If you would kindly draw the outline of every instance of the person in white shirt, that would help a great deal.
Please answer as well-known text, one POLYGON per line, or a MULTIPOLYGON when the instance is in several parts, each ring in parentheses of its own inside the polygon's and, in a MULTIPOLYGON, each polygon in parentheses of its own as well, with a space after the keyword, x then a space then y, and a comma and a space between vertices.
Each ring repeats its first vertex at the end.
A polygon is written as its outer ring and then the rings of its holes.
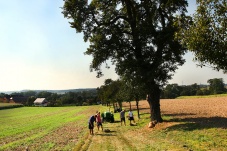
POLYGON ((130 110, 129 109, 128 115, 130 123, 130 125, 132 125, 131 121, 133 121, 135 124, 134 115, 133 117, 133 112, 130 110))

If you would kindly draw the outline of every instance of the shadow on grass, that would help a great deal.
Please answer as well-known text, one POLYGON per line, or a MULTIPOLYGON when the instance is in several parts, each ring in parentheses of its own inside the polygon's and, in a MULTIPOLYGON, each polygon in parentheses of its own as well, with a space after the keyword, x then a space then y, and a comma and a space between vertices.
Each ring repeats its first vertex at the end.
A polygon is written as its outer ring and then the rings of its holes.
POLYGON ((140 113, 140 116, 145 115, 150 115, 150 113, 140 113))
MULTIPOLYGON (((181 119, 177 118, 174 118, 170 120, 164 122, 178 122, 179 124, 169 127, 168 126, 168 130, 179 130, 190 131, 202 129, 218 128, 227 129, 227 118, 223 117, 194 117, 190 118, 185 118, 181 119)), ((171 116, 173 117, 178 115, 174 115, 172 114, 170 115, 164 115, 167 116, 171 116)), ((181 116, 183 115, 181 114, 180 114, 181 116)), ((194 114, 189 114, 192 115, 194 114)), ((187 115, 189 115, 188 113, 187 115)))
POLYGON ((117 136, 113 133, 116 133, 116 131, 110 131, 112 130, 106 131, 105 130, 101 133, 95 135, 106 136, 117 136))

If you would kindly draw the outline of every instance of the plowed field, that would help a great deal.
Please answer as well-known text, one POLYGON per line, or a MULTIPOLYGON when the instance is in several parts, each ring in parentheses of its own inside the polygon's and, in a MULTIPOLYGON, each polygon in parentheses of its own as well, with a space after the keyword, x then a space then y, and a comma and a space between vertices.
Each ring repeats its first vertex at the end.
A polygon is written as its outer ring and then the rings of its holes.
MULTIPOLYGON (((160 106, 162 115, 166 115, 174 117, 174 119, 184 121, 189 121, 203 124, 208 126, 212 126, 227 128, 227 97, 215 97, 213 98, 203 98, 183 99, 164 99, 160 101, 160 106)), ((140 104, 140 108, 142 108, 141 113, 149 113, 149 106, 147 102, 148 101, 141 101, 140 104)), ((135 108, 135 105, 133 105, 133 108, 135 108)))

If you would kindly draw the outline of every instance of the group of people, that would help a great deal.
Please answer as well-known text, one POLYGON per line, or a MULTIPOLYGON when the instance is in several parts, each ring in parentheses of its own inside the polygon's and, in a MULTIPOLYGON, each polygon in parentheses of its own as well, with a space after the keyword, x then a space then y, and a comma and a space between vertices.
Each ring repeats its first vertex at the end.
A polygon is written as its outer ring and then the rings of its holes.
MULTIPOLYGON (((101 126, 102 132, 103 130, 102 120, 101 117, 100 112, 98 112, 94 115, 93 115, 90 117, 88 122, 89 126, 88 125, 90 132, 90 134, 92 135, 95 133, 93 132, 94 126, 94 121, 97 125, 98 130, 99 130, 101 126)), ((123 110, 120 112, 121 126, 122 126, 123 121, 125 126, 126 126, 125 110, 123 110)), ((132 120, 135 123, 133 112, 130 110, 129 109, 128 115, 128 117, 127 115, 129 122, 130 120, 130 125, 132 125, 132 120)))
MULTIPOLYGON (((130 120, 130 125, 132 125, 132 121, 135 123, 133 112, 130 110, 129 109, 128 115, 128 117, 127 115, 129 122, 130 120)), ((125 110, 122 110, 120 113, 121 125, 122 127, 122 122, 124 122, 125 127, 126 125, 125 114, 125 110)))
POLYGON ((92 135, 95 133, 93 132, 94 126, 94 122, 96 122, 98 130, 99 130, 101 126, 102 132, 103 130, 102 120, 101 117, 100 112, 97 112, 97 114, 93 115, 90 117, 88 122, 89 126, 88 125, 90 132, 91 136, 92 135))

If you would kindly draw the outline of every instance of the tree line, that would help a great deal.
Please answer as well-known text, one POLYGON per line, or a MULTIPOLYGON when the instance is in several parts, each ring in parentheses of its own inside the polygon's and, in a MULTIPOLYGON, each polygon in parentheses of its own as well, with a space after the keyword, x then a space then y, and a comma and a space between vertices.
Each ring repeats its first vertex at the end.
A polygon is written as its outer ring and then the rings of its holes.
MULTIPOLYGON (((49 101, 48 106, 62 106, 71 105, 80 106, 89 105, 102 104, 108 106, 113 106, 115 111, 122 108, 122 102, 129 102, 131 110, 131 101, 136 101, 137 108, 140 102, 138 101, 147 99, 147 95, 145 91, 140 88, 135 86, 131 83, 124 81, 124 79, 120 79, 116 80, 106 79, 103 85, 102 85, 96 89, 89 90, 76 92, 67 92, 63 94, 59 94, 46 91, 37 92, 35 91, 16 92, 9 94, 0 93, 0 98, 8 97, 9 98, 15 96, 20 96, 27 97, 27 100, 24 105, 33 106, 36 98, 45 98, 49 101)), ((161 92, 160 98, 165 99, 172 99, 176 98, 180 96, 190 96, 203 95, 222 94, 227 92, 224 82, 222 78, 214 78, 207 81, 209 85, 200 85, 196 84, 188 85, 168 84, 161 92)), ((139 107, 138 112, 139 114, 139 107)))
POLYGON ((225 85, 222 78, 213 78, 215 79, 210 79, 206 82, 208 82, 208 85, 198 85, 197 83, 190 85, 184 85, 180 86, 177 84, 168 84, 164 89, 161 94, 161 98, 165 99, 169 99, 176 98, 180 96, 194 96, 209 95, 218 94, 222 94, 227 92, 227 90, 225 87, 225 85))
POLYGON ((46 98, 48 101, 48 106, 57 106, 76 105, 74 106, 90 105, 97 104, 99 101, 97 97, 97 91, 96 89, 92 89, 90 90, 75 92, 67 92, 63 94, 59 94, 46 91, 44 91, 38 92, 34 91, 16 92, 9 94, 0 93, 0 98, 20 97, 25 97, 26 99, 26 101, 24 103, 24 105, 29 106, 33 106, 36 99, 37 98, 46 98))

